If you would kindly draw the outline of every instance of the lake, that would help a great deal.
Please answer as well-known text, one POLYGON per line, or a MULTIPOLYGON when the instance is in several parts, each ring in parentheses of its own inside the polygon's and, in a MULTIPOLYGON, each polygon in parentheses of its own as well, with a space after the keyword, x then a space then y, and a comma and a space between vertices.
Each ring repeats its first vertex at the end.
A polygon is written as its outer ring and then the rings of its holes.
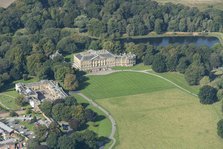
POLYGON ((133 42, 137 44, 142 43, 150 43, 151 45, 158 46, 168 46, 170 44, 195 44, 196 46, 200 46, 204 45, 210 47, 218 43, 220 43, 218 39, 219 38, 213 37, 209 37, 187 36, 183 36, 185 37, 179 36, 181 37, 150 37, 146 38, 132 39, 133 38, 126 39, 122 39, 121 42, 133 42))

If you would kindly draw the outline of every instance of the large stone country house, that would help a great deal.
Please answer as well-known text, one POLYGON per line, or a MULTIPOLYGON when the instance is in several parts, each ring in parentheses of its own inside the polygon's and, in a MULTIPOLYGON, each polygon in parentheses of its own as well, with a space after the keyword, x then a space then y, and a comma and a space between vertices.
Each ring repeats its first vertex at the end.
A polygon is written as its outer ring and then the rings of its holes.
POLYGON ((117 55, 113 54, 106 50, 101 50, 97 51, 93 50, 88 50, 88 51, 75 54, 74 57, 73 67, 81 70, 86 71, 94 72, 96 71, 107 70, 115 66, 132 66, 136 64, 136 58, 135 54, 128 53, 128 54, 117 55))

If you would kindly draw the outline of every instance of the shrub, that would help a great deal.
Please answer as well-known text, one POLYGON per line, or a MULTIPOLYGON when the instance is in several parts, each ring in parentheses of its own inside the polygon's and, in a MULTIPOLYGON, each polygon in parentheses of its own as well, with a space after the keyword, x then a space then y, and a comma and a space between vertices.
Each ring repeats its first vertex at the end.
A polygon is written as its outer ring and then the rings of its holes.
POLYGON ((217 89, 214 88, 210 86, 206 85, 207 86, 203 86, 200 90, 199 95, 198 94, 201 103, 204 104, 212 104, 217 101, 217 89))
POLYGON ((221 119, 217 124, 217 131, 218 137, 219 135, 222 139, 223 137, 223 119, 221 119))

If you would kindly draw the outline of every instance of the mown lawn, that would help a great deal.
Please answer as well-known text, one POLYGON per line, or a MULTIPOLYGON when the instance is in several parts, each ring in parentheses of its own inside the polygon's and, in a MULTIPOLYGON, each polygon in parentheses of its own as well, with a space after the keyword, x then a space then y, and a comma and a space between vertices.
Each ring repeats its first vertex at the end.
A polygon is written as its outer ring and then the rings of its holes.
MULTIPOLYGON (((203 105, 199 103, 199 99, 177 88, 168 82, 159 78, 146 74, 134 72, 119 72, 104 76, 89 76, 88 85, 82 92, 86 95, 93 99, 102 106, 109 111, 116 121, 118 129, 116 133, 116 138, 118 143, 116 147, 118 149, 139 149, 148 148, 171 149, 175 148, 186 149, 190 148, 193 149, 208 149, 210 148, 221 149, 223 145, 222 139, 217 136, 216 129, 217 121, 222 118, 221 107, 221 101, 213 105, 203 105)), ((164 73, 159 75, 167 78, 192 92, 197 93, 199 87, 190 87, 186 82, 182 74, 176 73, 164 73)))
POLYGON ((198 94, 200 86, 190 86, 186 81, 184 75, 177 72, 171 72, 161 73, 157 73, 153 72, 156 74, 166 78, 170 80, 180 86, 184 88, 193 93, 198 94))
POLYGON ((89 122, 88 125, 89 125, 88 129, 93 131, 97 133, 99 136, 100 138, 101 136, 108 137, 110 135, 111 131, 111 123, 107 117, 105 116, 103 112, 89 104, 87 101, 80 96, 76 94, 72 96, 74 96, 77 100, 79 104, 80 103, 85 105, 89 105, 86 107, 92 110, 98 114, 99 115, 98 119, 99 117, 98 121, 94 122, 89 122))
POLYGON ((216 127, 217 121, 223 116, 218 114, 220 111, 220 102, 214 105, 206 106, 200 104, 197 98, 180 90, 175 88, 176 89, 169 89, 136 95, 116 97, 98 100, 96 101, 108 110, 116 120, 118 128, 118 142, 117 149, 146 149, 144 148, 167 149, 207 149, 211 148, 218 149, 222 149, 223 145, 223 141, 217 136, 216 127))
POLYGON ((16 102, 14 98, 3 95, 0 95, 0 102, 8 108, 12 110, 18 110, 20 108, 16 103, 16 102))
POLYGON ((118 72, 116 73, 115 73, 103 76, 89 76, 89 80, 87 82, 88 84, 82 91, 84 94, 93 99, 101 99, 106 98, 123 96, 139 94, 144 93, 153 92, 159 90, 163 90, 173 88, 174 86, 164 80, 157 78, 157 77, 146 74, 134 72, 118 72))
POLYGON ((151 66, 145 65, 142 63, 136 65, 135 66, 127 67, 122 66, 118 66, 111 68, 114 70, 129 70, 127 69, 136 70, 146 70, 151 69, 151 66))

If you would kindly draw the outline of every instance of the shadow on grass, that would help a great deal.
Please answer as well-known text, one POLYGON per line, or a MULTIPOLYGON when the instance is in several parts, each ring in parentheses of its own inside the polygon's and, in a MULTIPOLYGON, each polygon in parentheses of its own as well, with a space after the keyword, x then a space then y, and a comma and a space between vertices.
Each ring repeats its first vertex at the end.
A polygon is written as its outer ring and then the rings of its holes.
MULTIPOLYGON (((15 91, 15 86, 16 82, 14 81, 19 81, 17 80, 13 81, 15 82, 8 82, 0 88, 0 92, 14 91, 15 91)), ((28 77, 25 81, 28 81, 32 79, 32 77, 28 77)))
POLYGON ((10 83, 6 85, 4 85, 0 88, 0 92, 13 91, 14 91, 15 85, 15 83, 10 83))
POLYGON ((85 108, 86 108, 91 104, 87 103, 81 103, 81 105, 85 108))
POLYGON ((98 140, 99 144, 97 144, 101 147, 106 145, 106 144, 110 143, 111 140, 107 137, 101 136, 101 138, 100 136, 98 140))
POLYGON ((95 120, 92 121, 95 122, 96 122, 104 120, 106 117, 103 115, 97 115, 95 119, 95 120))
POLYGON ((87 81, 90 79, 86 76, 85 77, 86 73, 87 72, 82 71, 78 71, 77 73, 77 77, 80 83, 78 89, 79 90, 85 89, 89 84, 87 81))
POLYGON ((86 122, 85 124, 81 125, 78 129, 78 131, 82 131, 87 129, 89 126, 86 122))

